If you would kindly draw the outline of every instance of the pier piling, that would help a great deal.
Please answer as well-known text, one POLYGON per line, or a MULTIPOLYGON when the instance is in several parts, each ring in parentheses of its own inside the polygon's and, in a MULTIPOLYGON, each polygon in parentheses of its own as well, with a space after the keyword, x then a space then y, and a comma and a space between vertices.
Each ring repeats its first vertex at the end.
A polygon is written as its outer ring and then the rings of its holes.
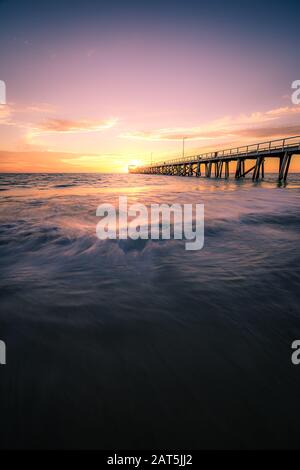
POLYGON ((205 153, 205 154, 170 160, 166 162, 160 162, 134 168, 130 167, 129 173, 152 174, 184 176, 193 176, 202 177, 201 165, 204 164, 204 174, 207 178, 211 177, 213 169, 215 178, 222 178, 224 167, 224 178, 229 179, 229 164, 236 161, 235 174, 234 172, 235 179, 243 178, 248 174, 252 172, 252 180, 257 181, 265 177, 265 163, 266 159, 279 159, 278 182, 287 181, 292 155, 300 155, 300 136, 295 136, 256 144, 252 144, 242 147, 228 149, 205 153), (246 162, 256 161, 254 165, 252 164, 246 171, 246 162))

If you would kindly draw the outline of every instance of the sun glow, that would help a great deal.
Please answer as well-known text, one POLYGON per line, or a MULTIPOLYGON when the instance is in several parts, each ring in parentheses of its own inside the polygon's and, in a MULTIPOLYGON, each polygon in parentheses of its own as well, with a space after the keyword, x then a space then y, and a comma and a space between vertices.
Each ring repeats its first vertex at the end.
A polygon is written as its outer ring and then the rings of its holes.
POLYGON ((142 162, 140 160, 136 159, 131 159, 133 160, 128 161, 128 163, 127 163, 125 171, 128 173, 129 172, 129 168, 132 167, 136 167, 142 165, 142 162))
POLYGON ((134 160, 130 160, 128 164, 128 166, 138 166, 142 164, 142 162, 141 161, 137 159, 132 159, 134 160))

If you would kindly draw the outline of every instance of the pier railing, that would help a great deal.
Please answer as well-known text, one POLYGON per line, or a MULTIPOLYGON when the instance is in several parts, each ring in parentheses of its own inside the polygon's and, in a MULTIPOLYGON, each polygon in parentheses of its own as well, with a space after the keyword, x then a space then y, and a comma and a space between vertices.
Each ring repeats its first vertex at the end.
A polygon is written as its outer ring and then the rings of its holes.
POLYGON ((140 168, 146 167, 148 168, 167 165, 194 162, 205 160, 223 158, 249 157, 252 155, 255 157, 261 153, 265 154, 269 153, 271 154, 281 150, 283 152, 292 148, 300 150, 300 136, 294 136, 290 137, 243 146, 215 151, 213 151, 197 155, 178 158, 164 161, 156 162, 151 165, 144 165, 140 168))

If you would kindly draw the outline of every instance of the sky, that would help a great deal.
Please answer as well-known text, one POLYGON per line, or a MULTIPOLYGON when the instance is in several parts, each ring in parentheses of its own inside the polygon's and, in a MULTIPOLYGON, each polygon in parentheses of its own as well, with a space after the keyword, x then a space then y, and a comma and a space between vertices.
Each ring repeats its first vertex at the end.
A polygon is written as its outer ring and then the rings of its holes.
MULTIPOLYGON (((186 136, 185 155, 300 134, 300 106, 291 102, 291 83, 300 78, 298 26, 300 5, 290 1, 192 1, 109 1, 29 1, 0 0, 0 79, 6 82, 7 104, 0 106, 0 172, 77 172, 84 171, 125 172, 129 164, 138 164, 178 157, 182 154, 182 138, 186 136)), ((295 163, 293 168, 300 171, 300 164, 295 163)))

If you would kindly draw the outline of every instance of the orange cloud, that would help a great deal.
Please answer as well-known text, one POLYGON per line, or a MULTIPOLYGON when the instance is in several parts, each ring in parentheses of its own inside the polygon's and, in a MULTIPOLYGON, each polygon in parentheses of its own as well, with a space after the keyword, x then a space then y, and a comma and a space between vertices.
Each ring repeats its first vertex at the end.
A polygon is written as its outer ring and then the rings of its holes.
POLYGON ((90 132, 100 131, 102 130, 114 127, 117 121, 116 119, 104 120, 99 121, 83 120, 54 119, 49 120, 39 124, 33 129, 35 134, 41 134, 45 133, 49 134, 56 133, 67 133, 90 132))
POLYGON ((0 105, 0 123, 3 124, 8 124, 9 120, 9 119, 11 116, 11 108, 7 105, 0 105))
MULTIPOLYGON (((0 105, 0 120, 2 116, 8 117, 17 116, 18 114, 45 113, 51 113, 55 112, 55 108, 51 105, 47 103, 36 103, 31 105, 25 106, 18 106, 13 103, 8 103, 7 105, 3 106, 0 105)), ((23 123, 11 122, 11 124, 19 125, 23 123)), ((23 125, 24 127, 24 122, 23 125)))
POLYGON ((241 115, 235 118, 229 116, 225 116, 217 120, 198 126, 186 128, 188 127, 165 128, 153 130, 127 132, 120 135, 121 138, 155 141, 167 141, 182 140, 183 136, 191 140, 202 140, 206 141, 222 139, 229 139, 243 137, 274 137, 286 135, 294 135, 300 132, 300 124, 286 121, 297 119, 300 112, 300 106, 295 107, 288 107, 278 108, 264 112, 256 112, 249 115, 241 115), (276 121, 276 126, 273 125, 276 121))

